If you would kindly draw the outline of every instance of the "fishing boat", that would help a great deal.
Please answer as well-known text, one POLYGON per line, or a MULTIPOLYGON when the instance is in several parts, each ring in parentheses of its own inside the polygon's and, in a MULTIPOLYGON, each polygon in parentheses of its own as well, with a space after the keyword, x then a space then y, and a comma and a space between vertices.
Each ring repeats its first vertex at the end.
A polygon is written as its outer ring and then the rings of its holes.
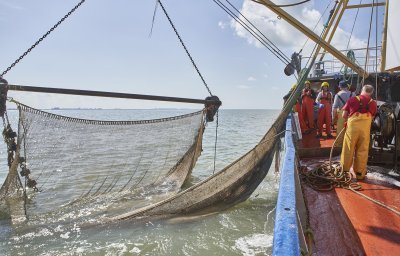
MULTIPOLYGON (((354 91, 360 91, 360 84, 373 83, 381 102, 379 119, 373 133, 370 161, 371 166, 385 163, 391 166, 370 167, 380 170, 380 175, 398 177, 397 167, 399 155, 399 105, 397 77, 398 65, 388 58, 386 66, 381 64, 381 72, 377 72, 377 58, 364 60, 364 69, 357 61, 356 50, 365 53, 390 50, 398 53, 397 45, 390 40, 381 47, 340 51, 330 44, 344 11, 356 8, 385 6, 387 23, 385 31, 389 31, 396 6, 388 8, 393 2, 350 5, 348 0, 337 1, 322 35, 317 35, 287 13, 278 5, 268 0, 258 0, 260 8, 269 8, 284 20, 307 35, 316 45, 306 66, 302 69, 300 53, 293 54, 290 60, 266 38, 257 34, 257 28, 249 27, 247 18, 240 14, 236 15, 229 11, 232 18, 255 34, 257 39, 286 64, 285 74, 291 75, 297 72, 297 85, 287 97, 281 112, 260 141, 250 150, 235 161, 201 181, 187 188, 183 184, 188 180, 202 148, 202 136, 207 122, 213 121, 221 104, 219 98, 212 94, 161 1, 157 1, 210 95, 206 100, 148 95, 16 85, 2 79, 2 112, 4 127, 4 136, 7 147, 9 173, 0 191, 1 206, 0 213, 17 224, 35 221, 34 216, 55 216, 59 214, 58 209, 75 211, 78 206, 93 204, 100 209, 86 221, 93 225, 117 223, 139 223, 144 220, 196 215, 224 210, 248 199, 268 173, 274 157, 279 157, 281 137, 285 133, 285 156, 281 172, 280 190, 277 205, 273 250, 275 255, 294 255, 315 253, 319 255, 382 254, 383 250, 397 250, 399 245, 398 186, 375 181, 368 176, 366 181, 361 183, 363 190, 336 188, 334 183, 323 184, 333 190, 321 192, 312 189, 318 187, 305 183, 308 170, 328 161, 328 169, 340 152, 340 146, 335 145, 335 139, 320 140, 315 138, 315 133, 303 134, 298 128, 296 115, 291 112, 307 79, 313 88, 319 87, 322 82, 329 82, 333 87, 341 80, 346 79, 354 91), (13 130, 8 119, 6 106, 7 90, 105 97, 196 103, 204 104, 204 109, 193 113, 154 119, 114 121, 72 117, 51 113, 31 107, 15 99, 7 99, 16 104, 19 112, 18 132, 13 130), (102 170, 91 170, 94 160, 90 157, 94 151, 101 156, 106 168, 102 170), (97 142, 103 140, 101 145, 113 143, 116 138, 122 145, 111 152, 104 152, 97 142), (60 199, 55 197, 48 180, 57 180, 57 191, 63 189, 68 196, 60 199), (30 203, 30 199, 47 209, 57 209, 47 213, 30 203), (57 142, 67 142, 65 133, 72 134, 68 139, 73 142, 59 146, 57 142), (360 222, 359 211, 373 214, 370 218, 364 216, 360 222), (146 144, 157 151, 145 152, 141 146, 146 144), (120 201, 131 202, 130 208, 121 207, 120 201), (342 62, 344 71, 339 72, 334 68, 342 62), (70 151, 75 152, 78 160, 70 158, 70 151), (68 159, 59 166, 59 156, 68 159), (365 227, 372 222, 374 226, 366 231, 365 227), (175 148, 171 148, 171 141, 177 142, 175 148), (82 170, 78 175, 74 171, 77 167, 82 170), (46 129, 53 131, 51 139, 46 129), (146 200, 150 195, 155 201, 146 200), (324 60, 329 56, 334 56, 328 61, 324 60), (130 157, 129 168, 125 168, 130 157), (386 215, 378 219, 377 215, 386 215), (327 52, 320 53, 321 48, 327 52)), ((81 1, 62 19, 3 72, 2 77, 75 11, 85 1, 81 1)), ((389 51, 382 56, 397 56, 389 51)))
POLYGON ((322 35, 317 35, 290 15, 281 7, 268 0, 259 0, 258 3, 267 7, 316 43, 317 50, 313 53, 314 67, 308 78, 311 83, 311 87, 318 90, 323 82, 329 82, 332 93, 336 93, 339 81, 347 81, 351 86, 351 91, 359 93, 363 84, 373 85, 375 89, 374 97, 378 102, 378 114, 374 117, 371 132, 371 140, 368 161, 368 174, 366 179, 358 182, 349 178, 347 184, 336 183, 340 178, 340 164, 334 166, 333 162, 337 162, 341 151, 341 145, 336 143, 336 139, 316 139, 316 132, 302 134, 297 115, 293 115, 287 120, 285 140, 286 151, 281 176, 274 231, 274 242, 273 255, 395 255, 400 249, 400 189, 399 185, 400 115, 399 71, 400 65, 398 42, 399 38, 392 28, 399 24, 396 16, 400 6, 398 1, 375 1, 367 3, 352 4, 346 0, 336 2, 322 35), (373 14, 377 15, 379 7, 384 9, 384 26, 381 46, 339 51, 330 43, 345 11, 351 9, 371 8, 371 22, 373 22, 373 14), (356 54, 359 50, 364 54, 356 54), (324 52, 318 52, 323 47, 324 52))

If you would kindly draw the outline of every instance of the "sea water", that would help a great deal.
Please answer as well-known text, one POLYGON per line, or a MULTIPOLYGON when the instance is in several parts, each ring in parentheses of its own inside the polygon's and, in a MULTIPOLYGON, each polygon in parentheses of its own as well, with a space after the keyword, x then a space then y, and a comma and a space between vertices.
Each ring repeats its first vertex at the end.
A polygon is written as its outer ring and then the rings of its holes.
MULTIPOLYGON (((216 213, 207 215, 175 218, 155 221, 149 220, 139 223, 133 221, 120 224, 104 225, 99 225, 87 227, 73 223, 53 223, 49 225, 43 223, 35 227, 13 226, 9 220, 0 220, 0 255, 267 255, 271 254, 272 248, 274 215, 279 179, 272 162, 271 169, 266 177, 249 199, 229 209, 216 213)), ((227 110, 221 109, 219 113, 218 124, 218 135, 216 155, 216 171, 220 170, 254 147, 262 137, 279 114, 279 110, 227 110)), ((49 111, 62 115, 92 119, 123 120, 131 120, 159 118, 187 113, 192 110, 158 109, 151 110, 55 110, 49 111)), ((211 175, 214 171, 214 154, 216 127, 217 122, 208 123, 204 135, 203 150, 190 179, 190 184, 195 184, 211 175)), ((3 143, 0 153, 1 160, 0 183, 4 181, 7 172, 6 159, 6 147, 3 143)), ((17 111, 9 111, 10 118, 16 128, 17 111)), ((91 209, 82 209, 81 213, 90 212, 91 209)))

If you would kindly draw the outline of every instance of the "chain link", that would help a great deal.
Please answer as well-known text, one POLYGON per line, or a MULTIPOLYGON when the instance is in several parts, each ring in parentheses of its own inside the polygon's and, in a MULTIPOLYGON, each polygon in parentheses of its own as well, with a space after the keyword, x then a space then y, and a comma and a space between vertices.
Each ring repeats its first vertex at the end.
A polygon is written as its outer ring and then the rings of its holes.
POLYGON ((1 77, 2 77, 7 73, 17 64, 29 53, 41 42, 53 31, 66 19, 78 8, 87 0, 82 0, 73 8, 60 20, 49 30, 38 40, 26 51, 16 60, 4 71, 2 73, 0 76, 1 77))
POLYGON ((208 86, 198 68, 194 61, 185 45, 178 32, 168 14, 166 11, 166 10, 161 2, 161 0, 157 0, 161 7, 169 22, 178 38, 183 47, 196 70, 202 81, 204 85, 208 91, 211 96, 213 96, 208 86))

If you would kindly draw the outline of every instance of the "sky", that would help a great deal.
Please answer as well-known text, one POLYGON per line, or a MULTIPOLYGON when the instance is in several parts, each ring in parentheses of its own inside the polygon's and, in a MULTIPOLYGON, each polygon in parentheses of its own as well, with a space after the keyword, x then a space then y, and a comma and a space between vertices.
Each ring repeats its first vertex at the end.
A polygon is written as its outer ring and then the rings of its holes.
MULTIPOLYGON (((129 0, 88 0, 18 64, 3 77, 11 84, 117 92, 203 99, 209 94, 160 8, 157 8, 153 29, 150 35, 156 0, 139 1, 129 0)), ((239 26, 212 0, 162 0, 164 5, 212 93, 220 98, 225 109, 281 109, 282 98, 296 81, 293 76, 288 77, 283 74, 284 65, 239 26)), ((47 0, 26 1, 20 0, 0 0, 0 71, 1 73, 74 6, 80 1, 76 0, 61 1, 47 0)), ((36 108, 68 107, 93 108, 201 108, 201 105, 149 101, 114 99, 21 92, 9 92, 10 97, 36 108)), ((233 4, 288 56, 301 49, 307 38, 265 7, 248 0, 230 0, 233 4)), ((322 21, 316 26, 316 33, 320 32, 334 1, 328 0, 314 0, 305 4, 284 9, 310 28, 314 28, 322 15, 322 21)), ((370 9, 361 9, 350 42, 350 48, 366 47, 368 37, 370 9)), ((349 10, 345 14, 333 39, 333 44, 339 49, 346 49, 356 10, 349 10)), ((306 57, 314 45, 310 40, 302 53, 306 57)), ((383 24, 383 7, 379 7, 378 26, 383 24)), ((278 4, 298 2, 296 0, 274 0, 278 4)), ((350 4, 358 4, 361 0, 351 0, 350 4)), ((371 45, 375 46, 375 37, 373 33, 371 45)))

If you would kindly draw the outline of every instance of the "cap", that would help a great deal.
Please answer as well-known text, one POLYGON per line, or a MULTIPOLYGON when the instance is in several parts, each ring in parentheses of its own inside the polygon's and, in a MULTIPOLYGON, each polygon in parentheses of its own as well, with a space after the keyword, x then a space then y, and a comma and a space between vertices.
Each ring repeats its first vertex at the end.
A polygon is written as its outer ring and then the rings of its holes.
POLYGON ((348 86, 348 85, 347 81, 343 81, 345 80, 339 82, 339 87, 342 88, 347 88, 348 86))

